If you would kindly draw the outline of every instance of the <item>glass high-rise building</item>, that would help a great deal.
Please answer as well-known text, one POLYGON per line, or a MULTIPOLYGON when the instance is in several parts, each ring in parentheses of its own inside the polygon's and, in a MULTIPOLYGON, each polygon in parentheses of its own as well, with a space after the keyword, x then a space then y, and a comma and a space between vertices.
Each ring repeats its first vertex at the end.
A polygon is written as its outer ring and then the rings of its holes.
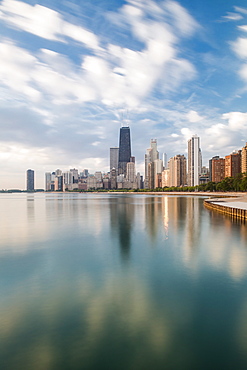
POLYGON ((31 191, 30 192, 34 191, 34 171, 30 169, 28 169, 27 172, 27 191, 31 191))
POLYGON ((117 147, 112 147, 114 148, 110 148, 110 172, 114 167, 117 171, 118 170, 119 154, 119 148, 117 147))
POLYGON ((119 155, 118 170, 118 174, 123 174, 126 176, 127 167, 127 163, 130 162, 131 154, 131 147, 130 132, 130 128, 128 127, 122 127, 120 128, 119 147, 119 155))

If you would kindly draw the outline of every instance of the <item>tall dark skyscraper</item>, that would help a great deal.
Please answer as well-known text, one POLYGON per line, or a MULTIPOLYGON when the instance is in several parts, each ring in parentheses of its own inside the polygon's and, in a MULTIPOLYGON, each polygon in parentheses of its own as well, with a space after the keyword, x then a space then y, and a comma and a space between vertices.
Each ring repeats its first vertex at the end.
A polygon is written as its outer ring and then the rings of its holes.
POLYGON ((124 174, 126 177, 127 163, 131 161, 130 160, 131 156, 131 149, 130 132, 130 128, 128 127, 122 127, 120 128, 119 147, 119 155, 118 170, 118 174, 124 174))
POLYGON ((27 172, 27 191, 34 191, 34 171, 30 169, 28 169, 27 172))

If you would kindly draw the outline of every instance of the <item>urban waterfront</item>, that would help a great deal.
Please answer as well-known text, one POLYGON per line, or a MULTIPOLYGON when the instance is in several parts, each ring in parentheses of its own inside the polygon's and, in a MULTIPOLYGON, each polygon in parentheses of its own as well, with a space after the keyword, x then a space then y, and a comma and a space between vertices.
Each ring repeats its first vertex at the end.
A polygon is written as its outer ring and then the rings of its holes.
POLYGON ((150 369, 247 369, 247 227, 245 223, 208 210, 203 207, 204 196, 133 194, 37 193, 33 194, 0 194, 1 210, 0 268, 1 280, 0 321, 0 362, 3 369, 150 369))

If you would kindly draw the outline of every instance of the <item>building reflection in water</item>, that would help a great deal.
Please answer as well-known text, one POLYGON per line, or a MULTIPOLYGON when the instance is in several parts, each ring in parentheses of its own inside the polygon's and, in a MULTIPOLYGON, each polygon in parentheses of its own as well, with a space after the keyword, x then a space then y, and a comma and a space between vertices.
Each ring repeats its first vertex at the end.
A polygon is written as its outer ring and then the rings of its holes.
POLYGON ((194 253, 198 251, 200 243, 201 230, 200 228, 201 220, 201 216, 199 208, 200 204, 199 205, 200 199, 197 197, 187 197, 186 199, 185 197, 186 203, 186 224, 185 228, 186 232, 186 241, 185 246, 186 248, 184 252, 185 252, 185 258, 186 258, 190 259, 194 253))
POLYGON ((131 244, 131 235, 135 214, 135 205, 131 196, 127 197, 122 196, 124 197, 109 198, 110 218, 111 225, 111 229, 113 234, 117 235, 119 242, 121 256, 123 260, 128 260, 130 256, 131 244))
POLYGON ((35 208, 34 195, 27 195, 27 217, 29 222, 30 222, 34 221, 35 217, 35 208))
POLYGON ((208 254, 208 259, 210 264, 219 270, 227 270, 229 274, 235 281, 239 281, 247 276, 247 262, 245 256, 247 241, 247 235, 246 222, 238 219, 235 219, 227 215, 224 215, 214 211, 206 210, 208 219, 210 220, 210 228, 208 231, 208 237, 212 239, 213 237, 213 243, 207 246, 208 254))
POLYGON ((167 239, 171 236, 176 246, 181 246, 181 241, 183 243, 184 239, 180 241, 181 231, 186 232, 186 245, 188 245, 191 250, 195 249, 195 245, 197 244, 200 231, 199 230, 200 219, 199 212, 199 204, 197 198, 194 203, 194 198, 171 196, 155 196, 145 198, 145 219, 146 229, 153 246, 157 240, 158 241, 162 228, 165 234, 162 235, 162 239, 167 239))
POLYGON ((152 243, 153 247, 155 243, 156 242, 158 233, 160 229, 160 225, 162 221, 163 212, 163 208, 161 207, 162 203, 162 199, 161 197, 154 196, 152 197, 147 197, 145 200, 145 219, 146 227, 147 231, 152 243))
POLYGON ((169 206, 168 197, 166 196, 164 197, 162 197, 162 210, 164 226, 165 234, 165 239, 168 239, 169 221, 169 206))

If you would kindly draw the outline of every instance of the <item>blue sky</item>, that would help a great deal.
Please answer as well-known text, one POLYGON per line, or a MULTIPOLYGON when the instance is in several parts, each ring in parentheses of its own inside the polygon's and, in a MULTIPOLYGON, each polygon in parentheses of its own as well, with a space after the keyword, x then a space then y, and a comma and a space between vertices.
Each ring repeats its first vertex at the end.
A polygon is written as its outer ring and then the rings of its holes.
POLYGON ((159 153, 166 152, 169 158, 177 154, 187 154, 187 140, 193 134, 200 136, 203 159, 203 164, 208 165, 208 160, 215 155, 224 156, 245 145, 247 137, 247 6, 245 1, 200 0, 164 1, 139 0, 119 1, 115 0, 55 1, 29 1, 1 0, 0 5, 0 127, 0 155, 1 165, 0 188, 25 188, 25 170, 31 167, 36 172, 36 187, 44 188, 44 173, 59 168, 65 171, 76 166, 81 171, 87 167, 92 174, 95 170, 109 171, 109 147, 118 145, 119 129, 122 123, 130 125, 132 138, 132 154, 136 156, 137 170, 143 173, 143 159, 151 138, 157 138, 159 153))

